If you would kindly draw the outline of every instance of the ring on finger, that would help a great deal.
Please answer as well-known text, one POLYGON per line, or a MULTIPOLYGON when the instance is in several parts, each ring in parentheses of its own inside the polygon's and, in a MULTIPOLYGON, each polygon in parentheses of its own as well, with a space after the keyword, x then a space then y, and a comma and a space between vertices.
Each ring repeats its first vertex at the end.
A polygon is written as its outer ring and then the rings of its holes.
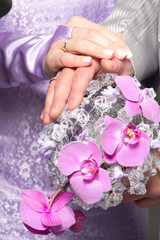
POLYGON ((70 37, 69 37, 64 40, 62 48, 64 52, 67 52, 67 48, 66 48, 68 41, 72 38, 70 37))
POLYGON ((57 80, 57 76, 53 77, 52 77, 49 83, 49 85, 52 81, 56 81, 57 80))

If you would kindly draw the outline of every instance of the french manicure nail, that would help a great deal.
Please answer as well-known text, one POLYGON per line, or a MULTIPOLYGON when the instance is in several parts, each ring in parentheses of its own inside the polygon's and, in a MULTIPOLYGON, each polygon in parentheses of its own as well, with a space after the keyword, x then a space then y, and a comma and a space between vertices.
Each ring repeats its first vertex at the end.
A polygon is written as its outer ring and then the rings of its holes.
POLYGON ((109 49, 103 49, 103 54, 107 55, 108 56, 112 56, 114 52, 113 50, 109 49))
POLYGON ((116 52, 120 57, 126 57, 127 53, 126 51, 121 49, 117 49, 116 52))
POLYGON ((127 56, 127 59, 129 59, 133 56, 132 53, 129 49, 126 49, 127 54, 126 58, 127 56))
POLYGON ((88 63, 90 62, 92 58, 90 57, 84 57, 83 56, 82 61, 88 63))

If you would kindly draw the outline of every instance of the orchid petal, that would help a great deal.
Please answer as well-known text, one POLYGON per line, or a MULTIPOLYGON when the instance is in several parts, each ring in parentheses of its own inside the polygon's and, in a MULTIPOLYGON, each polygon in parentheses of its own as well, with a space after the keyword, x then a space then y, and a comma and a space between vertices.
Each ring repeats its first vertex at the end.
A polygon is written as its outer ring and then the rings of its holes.
POLYGON ((139 102, 136 102, 126 101, 125 108, 126 113, 130 116, 135 116, 141 113, 142 112, 142 108, 140 106, 139 102))
POLYGON ((27 190, 22 192, 21 194, 23 199, 27 205, 35 211, 39 212, 43 212, 44 207, 48 208, 47 207, 48 203, 48 199, 43 192, 40 192, 42 191, 31 189, 33 190, 27 190))
POLYGON ((121 131, 124 126, 122 122, 118 121, 116 122, 110 123, 105 129, 102 135, 102 145, 104 149, 104 150, 107 154, 112 155, 115 151, 117 147, 121 140, 121 131))
POLYGON ((107 171, 101 168, 99 168, 99 173, 95 178, 95 180, 97 180, 101 182, 103 186, 103 192, 107 192, 111 190, 112 188, 110 180, 107 172, 105 172, 107 171))
POLYGON ((159 122, 160 120, 160 107, 158 103, 153 99, 150 97, 146 95, 145 95, 142 102, 140 103, 140 107, 141 106, 144 117, 154 122, 159 122))
POLYGON ((120 143, 116 149, 116 150, 113 155, 110 155, 105 152, 104 153, 104 157, 105 161, 109 164, 113 164, 113 163, 117 162, 117 161, 116 157, 118 153, 121 149, 122 147, 122 143, 120 143))
POLYGON ((120 89, 122 92, 122 93, 127 100, 133 101, 137 101, 139 100, 139 96, 141 92, 141 91, 137 85, 136 84, 134 78, 133 78, 129 76, 117 76, 115 79, 115 81, 117 85, 120 89))
POLYGON ((140 138, 138 143, 136 144, 131 144, 123 145, 122 149, 121 150, 117 155, 117 160, 120 165, 128 167, 132 167, 141 165, 145 160, 148 155, 150 150, 149 143, 145 138, 140 138))
POLYGON ((69 175, 76 171, 80 170, 80 164, 83 160, 87 160, 90 155, 92 154, 92 150, 89 148, 88 148, 86 144, 79 142, 73 142, 66 145, 62 148, 58 162, 58 165, 59 169, 63 175, 69 175))
POLYGON ((37 230, 25 224, 24 225, 27 229, 28 230, 33 233, 36 234, 43 235, 47 235, 51 233, 51 232, 48 228, 45 230, 37 230))
POLYGON ((70 192, 60 192, 56 197, 54 200, 53 204, 51 208, 52 212, 54 209, 54 211, 58 211, 64 207, 74 196, 74 194, 70 192))
POLYGON ((99 166, 102 160, 102 157, 101 152, 97 145, 93 142, 89 142, 87 146, 92 150, 92 154, 93 154, 91 158, 95 160, 96 161, 99 166))
POLYGON ((115 122, 119 122, 119 120, 118 120, 107 115, 108 116, 105 116, 104 120, 106 127, 111 123, 115 122))
POLYGON ((61 225, 61 223, 62 223, 60 218, 58 214, 56 213, 58 212, 49 211, 51 212, 43 212, 42 215, 41 220, 42 224, 46 225, 47 226, 54 226, 61 225))
POLYGON ((145 138, 149 143, 151 143, 151 139, 147 134, 142 131, 141 132, 141 137, 145 138))
POLYGON ((115 153, 112 155, 110 155, 104 152, 104 157, 105 161, 109 164, 113 164, 113 163, 117 162, 116 155, 116 150, 115 153))
POLYGON ((60 233, 61 235, 61 232, 71 227, 75 222, 75 216, 73 211, 70 206, 66 206, 59 211, 57 213, 61 219, 61 223, 62 221, 61 225, 57 226, 51 227, 51 231, 56 234, 57 232, 57 234, 60 233))
POLYGON ((88 204, 92 204, 97 202, 101 199, 103 192, 103 184, 99 181, 94 179, 92 180, 85 180, 81 174, 77 173, 74 173, 69 179, 70 184, 77 196, 79 196, 84 202, 88 204))
POLYGON ((22 220, 24 224, 28 225, 28 226, 37 230, 46 230, 47 228, 47 226, 45 226, 42 224, 41 219, 42 213, 37 212, 32 209, 23 201, 22 200, 20 207, 20 215, 22 220))

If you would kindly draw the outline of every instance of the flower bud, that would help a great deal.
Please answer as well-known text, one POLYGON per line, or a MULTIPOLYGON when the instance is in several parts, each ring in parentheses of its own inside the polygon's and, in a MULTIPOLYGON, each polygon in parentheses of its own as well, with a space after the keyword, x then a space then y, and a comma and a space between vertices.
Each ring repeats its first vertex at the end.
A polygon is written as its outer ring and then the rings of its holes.
POLYGON ((75 220, 76 220, 75 224, 70 227, 70 230, 74 232, 79 232, 83 229, 84 223, 84 222, 86 218, 85 214, 79 209, 75 209, 74 212, 75 216, 75 220))

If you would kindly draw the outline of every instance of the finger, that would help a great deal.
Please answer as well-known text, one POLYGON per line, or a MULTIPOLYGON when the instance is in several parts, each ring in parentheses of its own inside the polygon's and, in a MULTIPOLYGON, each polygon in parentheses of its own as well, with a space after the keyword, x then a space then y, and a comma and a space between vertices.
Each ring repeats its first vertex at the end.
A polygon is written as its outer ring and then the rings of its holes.
MULTIPOLYGON (((41 121, 46 125, 51 123, 53 120, 50 116, 50 114, 49 116, 51 106, 53 101, 54 93, 54 89, 55 81, 52 81, 49 85, 47 91, 45 102, 45 106, 40 117, 41 121)), ((56 76, 57 79, 60 76, 61 72, 58 72, 56 76)))
MULTIPOLYGON (((57 49, 56 50, 54 45, 54 48, 51 47, 46 57, 45 62, 45 70, 48 75, 51 76, 53 72, 58 72, 59 70, 60 69, 65 67, 68 68, 80 67, 84 66, 88 66, 91 62, 92 58, 89 56, 80 56, 72 54, 68 52, 65 53, 64 51, 57 49)), ((58 44, 60 45, 59 48, 62 44, 62 43, 58 44)))
POLYGON ((50 110, 49 114, 52 119, 53 119, 59 116, 63 110, 65 106, 69 96, 72 84, 74 74, 75 70, 70 68, 64 68, 61 73, 57 80, 55 81, 54 90, 54 95, 52 104, 50 110))
POLYGON ((152 205, 160 203, 160 198, 147 198, 149 197, 138 200, 134 201, 133 203, 137 206, 141 208, 146 208, 152 206, 152 205))
POLYGON ((107 28, 103 26, 90 21, 85 18, 78 16, 74 16, 76 17, 71 18, 65 25, 70 27, 77 28, 77 27, 80 28, 85 26, 85 28, 98 30, 102 34, 107 37, 115 41, 117 41, 117 37, 118 37, 117 35, 107 28))
POLYGON ((130 194, 128 192, 124 193, 123 197, 123 201, 122 202, 124 203, 133 202, 137 200, 142 199, 148 195, 144 194, 146 195, 142 195, 130 194))
POLYGON ((74 76, 74 80, 73 81, 71 90, 68 101, 68 109, 71 110, 76 109, 74 108, 78 107, 82 100, 85 92, 87 88, 89 83, 93 78, 93 77, 95 74, 99 69, 100 65, 98 61, 97 60, 93 60, 91 65, 87 67, 84 67, 76 69, 74 76))
POLYGON ((116 36, 122 40, 123 42, 124 40, 124 36, 121 34, 116 34, 116 36))
POLYGON ((96 44, 97 45, 101 46, 105 49, 110 49, 114 51, 116 51, 116 57, 121 59, 131 57, 131 52, 125 43, 122 35, 117 35, 116 40, 116 41, 112 39, 107 36, 107 37, 104 35, 99 31, 94 29, 80 28, 74 28, 72 32, 72 36, 73 40, 74 38, 82 40, 83 39, 96 44))
POLYGON ((108 59, 102 59, 101 61, 101 65, 104 70, 109 73, 116 73, 120 75, 128 75, 133 76, 134 72, 132 64, 129 59, 120 60, 116 58, 114 58, 110 60, 108 59))
POLYGON ((45 106, 40 117, 40 118, 43 123, 44 124, 46 125, 51 123, 53 120, 49 115, 51 105, 53 100, 54 92, 54 86, 55 82, 54 81, 50 83, 48 88, 45 102, 45 106))
MULTIPOLYGON (((113 41, 117 42, 119 39, 119 34, 116 34, 110 30, 103 26, 90 21, 84 18, 79 16, 76 16, 72 18, 67 22, 66 26, 72 27, 76 29, 78 27, 80 28, 85 26, 85 28, 93 29, 98 31, 102 34, 107 38, 108 38, 113 41)), ((125 46, 128 51, 128 59, 132 55, 130 50, 126 44, 125 46)))
MULTIPOLYGON (((88 40, 80 38, 70 38, 66 45, 66 51, 73 54, 78 54, 95 57, 98 58, 110 58, 112 57, 114 52, 114 47, 116 50, 116 46, 113 45, 111 49, 107 49, 102 46, 98 43, 98 44, 93 42, 90 40, 88 40)), ((53 44, 53 51, 51 52, 55 52, 55 49, 62 49, 64 41, 64 39, 61 39, 53 44)))

